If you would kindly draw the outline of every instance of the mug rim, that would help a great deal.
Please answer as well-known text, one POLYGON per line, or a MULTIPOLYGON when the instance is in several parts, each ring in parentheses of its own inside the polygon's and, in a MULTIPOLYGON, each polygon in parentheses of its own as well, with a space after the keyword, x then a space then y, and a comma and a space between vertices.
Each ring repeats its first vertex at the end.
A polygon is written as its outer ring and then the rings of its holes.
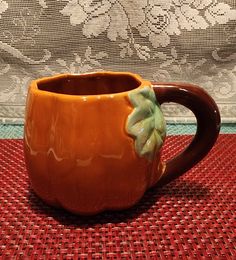
POLYGON ((132 91, 142 88, 146 86, 150 86, 152 85, 150 81, 146 80, 143 79, 140 75, 130 72, 126 72, 118 71, 120 72, 110 71, 94 71, 96 72, 91 72, 79 74, 74 74, 66 73, 58 74, 51 76, 39 78, 31 82, 29 90, 30 91, 35 94, 45 96, 54 96, 59 98, 68 99, 78 99, 80 98, 84 100, 98 98, 105 98, 122 97, 126 96, 132 91), (84 77, 88 76, 89 77, 91 75, 95 76, 104 75, 116 75, 129 76, 133 78, 140 83, 139 84, 138 86, 126 91, 124 91, 113 93, 100 94, 96 94, 88 95, 90 94, 80 95, 76 95, 60 93, 43 90, 39 89, 38 84, 41 83, 49 82, 60 79, 67 78, 74 78, 82 76, 84 77))

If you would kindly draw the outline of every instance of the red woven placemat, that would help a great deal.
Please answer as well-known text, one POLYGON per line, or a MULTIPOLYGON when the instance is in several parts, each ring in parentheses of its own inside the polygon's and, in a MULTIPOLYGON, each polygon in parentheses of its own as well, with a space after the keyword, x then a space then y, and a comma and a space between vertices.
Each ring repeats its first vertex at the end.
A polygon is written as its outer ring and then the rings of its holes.
MULTIPOLYGON (((129 210, 117 212, 106 212, 93 217, 82 217, 70 214, 62 210, 51 208, 44 204, 29 188, 28 180, 23 157, 22 140, 0 140, 0 259, 163 259, 236 259, 236 215, 235 211, 236 205, 236 135, 222 135, 213 149, 203 161, 182 177, 160 189, 154 188, 148 191, 138 205, 129 210)), ((191 136, 173 136, 168 138, 165 147, 164 157, 169 157, 181 149, 189 142, 191 136)))

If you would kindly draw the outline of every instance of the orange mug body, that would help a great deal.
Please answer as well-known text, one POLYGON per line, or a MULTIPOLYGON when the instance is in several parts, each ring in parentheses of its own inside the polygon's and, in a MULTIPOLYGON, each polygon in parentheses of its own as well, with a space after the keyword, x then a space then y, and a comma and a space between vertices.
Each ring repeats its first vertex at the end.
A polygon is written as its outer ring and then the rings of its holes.
POLYGON ((160 161, 160 155, 161 147, 165 137, 165 124, 159 107, 153 98, 153 92, 151 83, 142 79, 137 75, 129 73, 105 72, 99 72, 91 74, 75 75, 60 75, 33 81, 29 88, 27 100, 24 134, 24 145, 25 159, 32 187, 38 196, 51 205, 64 208, 74 213, 89 215, 110 209, 125 209, 135 204, 142 196, 147 189, 157 183, 163 173, 165 167, 160 161), (161 121, 161 131, 156 125, 155 121, 161 121))

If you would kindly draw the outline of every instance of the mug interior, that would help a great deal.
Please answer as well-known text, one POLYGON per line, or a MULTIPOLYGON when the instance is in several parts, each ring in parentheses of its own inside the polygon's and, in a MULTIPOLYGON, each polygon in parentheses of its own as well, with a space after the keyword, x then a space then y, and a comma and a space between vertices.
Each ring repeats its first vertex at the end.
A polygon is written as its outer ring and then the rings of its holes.
POLYGON ((39 90, 51 92, 60 94, 77 95, 88 95, 111 94, 118 93, 122 92, 129 91, 138 87, 141 85, 141 81, 137 78, 131 74, 119 73, 93 73, 95 74, 75 75, 67 75, 59 77, 50 78, 46 80, 40 81, 36 84, 39 90))

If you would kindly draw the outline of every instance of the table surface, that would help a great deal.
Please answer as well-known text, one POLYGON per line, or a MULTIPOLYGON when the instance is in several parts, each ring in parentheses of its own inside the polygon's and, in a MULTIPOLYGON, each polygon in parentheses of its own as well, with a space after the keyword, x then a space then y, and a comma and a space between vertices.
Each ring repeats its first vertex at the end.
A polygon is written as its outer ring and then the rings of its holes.
MULTIPOLYGON (((21 139, 4 139, 0 141, 0 259, 236 259, 236 156, 236 134, 221 134, 216 144, 207 157, 183 176, 163 187, 150 189, 136 206, 128 210, 115 212, 107 212, 91 217, 83 217, 74 215, 59 209, 52 208, 43 203, 34 193, 30 187, 23 157, 23 143, 21 139)), ((188 135, 175 135, 167 138, 163 153, 163 159, 170 158, 188 144, 192 137, 188 135)))
MULTIPOLYGON (((23 136, 23 126, 22 124, 18 125, 0 124, 0 139, 22 138, 23 136)), ((177 135, 190 134, 194 134, 196 131, 196 124, 172 124, 168 123, 167 126, 167 135, 177 135)), ((230 133, 236 133, 236 123, 232 123, 230 124, 222 124, 220 132, 223 134, 230 133)))

